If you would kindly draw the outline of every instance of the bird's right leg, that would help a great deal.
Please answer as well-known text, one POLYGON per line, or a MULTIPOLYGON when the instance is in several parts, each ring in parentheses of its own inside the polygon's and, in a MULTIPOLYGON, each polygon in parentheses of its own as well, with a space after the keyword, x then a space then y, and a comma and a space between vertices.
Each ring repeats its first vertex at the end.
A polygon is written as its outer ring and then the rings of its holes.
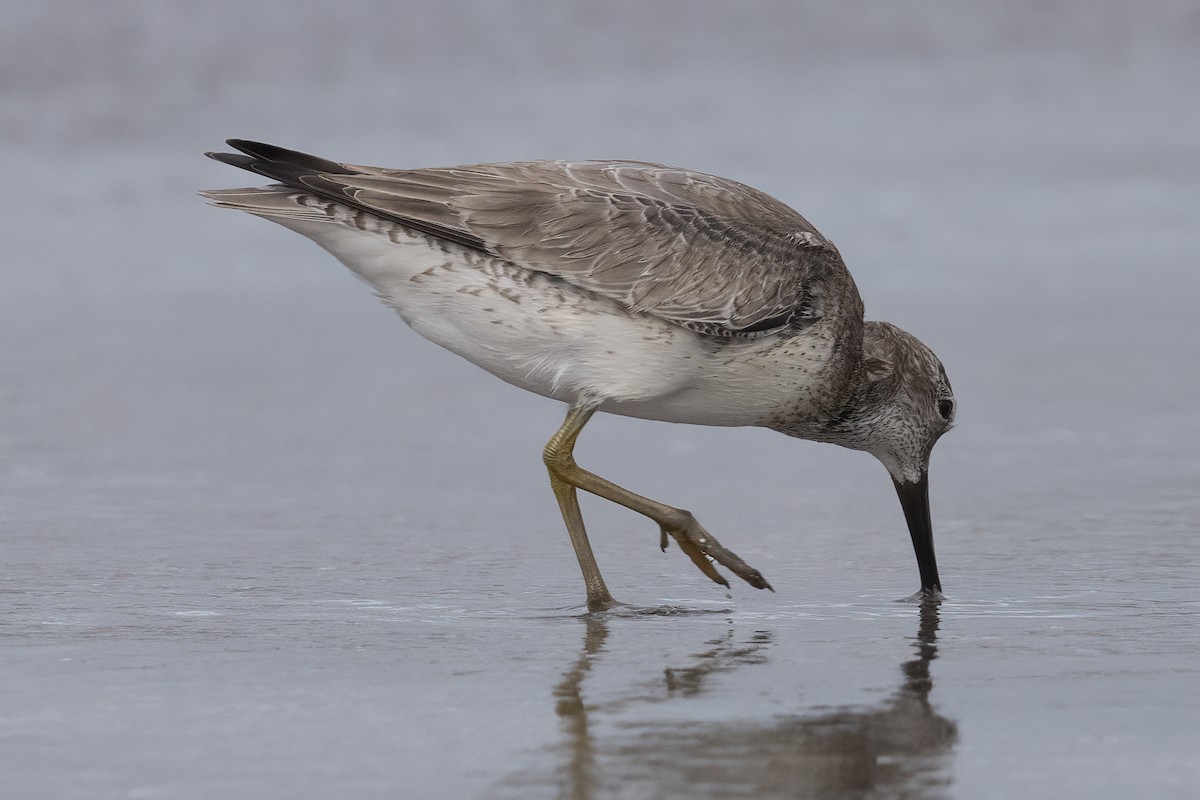
MULTIPOLYGON (((619 504, 650 518, 659 524, 662 535, 662 550, 666 549, 668 537, 674 538, 682 550, 705 575, 718 584, 728 587, 728 582, 713 566, 713 561, 722 564, 755 588, 772 588, 759 571, 751 567, 704 529, 690 512, 639 495, 579 467, 573 459, 573 448, 581 430, 594 413, 598 403, 581 403, 571 408, 563 424, 544 449, 544 458, 582 569, 589 592, 589 608, 592 604, 592 582, 589 578, 589 567, 594 573, 594 580, 603 588, 579 513, 575 489, 581 489, 619 504)), ((611 600, 604 588, 604 596, 611 600)))
POLYGON ((576 487, 556 473, 556 467, 563 459, 572 460, 573 447, 581 430, 596 409, 594 405, 578 405, 571 408, 563 424, 544 448, 544 460, 548 468, 551 486, 557 500, 584 578, 589 611, 600 611, 611 607, 615 602, 603 580, 589 542, 578 501, 576 487))

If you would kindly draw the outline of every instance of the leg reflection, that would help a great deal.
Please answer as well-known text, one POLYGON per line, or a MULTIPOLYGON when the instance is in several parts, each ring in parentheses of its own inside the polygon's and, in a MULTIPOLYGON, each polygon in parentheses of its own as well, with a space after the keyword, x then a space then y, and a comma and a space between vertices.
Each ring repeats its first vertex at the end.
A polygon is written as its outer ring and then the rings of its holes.
POLYGON ((765 647, 772 642, 773 634, 769 631, 757 631, 744 645, 734 641, 734 632, 732 626, 723 638, 709 642, 708 650, 693 655, 694 662, 682 667, 664 667, 664 680, 668 696, 690 697, 702 693, 710 676, 736 669, 739 665, 761 663, 766 660, 765 647))
POLYGON ((553 690, 556 701, 555 709, 567 736, 567 762, 561 776, 559 796, 579 800, 588 800, 593 797, 596 781, 595 756, 588 716, 582 693, 582 685, 585 677, 591 669, 594 659, 602 650, 609 633, 608 622, 601 614, 588 614, 585 619, 586 629, 582 652, 553 690))
POLYGON ((555 709, 566 737, 564 763, 559 772, 559 797, 575 800, 589 800, 595 796, 599 782, 595 733, 590 723, 590 714, 616 713, 632 705, 659 702, 674 697, 691 697, 702 693, 711 677, 731 671, 741 665, 760 663, 765 660, 764 649, 772 642, 772 632, 756 631, 746 643, 736 641, 732 625, 722 637, 708 641, 706 649, 690 656, 688 662, 680 666, 668 666, 663 669, 663 682, 648 682, 624 693, 618 698, 597 706, 588 706, 583 695, 583 684, 600 654, 609 635, 609 621, 604 615, 590 614, 585 619, 586 629, 582 651, 554 689, 555 709))

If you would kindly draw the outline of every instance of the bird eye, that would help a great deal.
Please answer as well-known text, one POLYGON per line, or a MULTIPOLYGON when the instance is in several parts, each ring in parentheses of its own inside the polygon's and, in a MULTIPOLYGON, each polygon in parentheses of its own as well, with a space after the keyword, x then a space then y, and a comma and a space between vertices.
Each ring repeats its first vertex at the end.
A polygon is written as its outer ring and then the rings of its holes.
POLYGON ((954 402, 950 399, 942 399, 938 401, 938 410, 943 419, 948 420, 951 418, 954 410, 954 402))

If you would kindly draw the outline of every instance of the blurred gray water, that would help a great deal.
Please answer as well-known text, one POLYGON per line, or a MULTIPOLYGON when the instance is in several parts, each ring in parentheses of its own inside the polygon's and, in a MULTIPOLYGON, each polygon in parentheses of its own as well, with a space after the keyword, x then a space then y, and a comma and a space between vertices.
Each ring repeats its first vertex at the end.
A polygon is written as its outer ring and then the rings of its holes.
POLYGON ((4 164, 0 308, 0 797, 15 798, 1191 797, 1200 778, 1199 352, 1200 216, 1200 16, 1194 3, 1076 2, 991 4, 619 3, 7 3, 0 33, 0 150, 4 164), (598 417, 580 442, 580 462, 636 490, 689 508, 777 587, 778 594, 714 588, 640 517, 584 499, 598 560, 627 613, 587 618, 579 575, 538 455, 563 409, 509 387, 418 338, 323 252, 280 227, 205 207, 194 190, 255 182, 200 155, 230 136, 256 138, 354 162, 409 166, 545 157, 620 157, 673 162, 737 178, 790 202, 842 248, 872 316, 917 333, 943 357, 960 401, 959 424, 934 455, 934 525, 948 601, 936 610, 895 602, 918 586, 903 520, 883 469, 867 456, 755 430, 715 430, 598 417))

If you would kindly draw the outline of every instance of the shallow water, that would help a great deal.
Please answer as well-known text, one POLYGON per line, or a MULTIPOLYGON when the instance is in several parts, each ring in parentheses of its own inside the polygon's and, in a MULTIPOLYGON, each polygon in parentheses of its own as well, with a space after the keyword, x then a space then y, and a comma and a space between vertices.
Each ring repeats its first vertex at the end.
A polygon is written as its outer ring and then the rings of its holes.
POLYGON ((359 20, 315 3, 291 3, 286 18, 229 4, 200 18, 168 5, 24 5, 0 34, 7 187, 0 322, 0 796, 29 798, 356 797, 474 798, 815 797, 1191 797, 1200 778, 1200 555, 1200 429, 1197 325, 1200 113, 1189 97, 1200 51, 1188 6, 1073 3, 916 15, 880 8, 828 13, 763 2, 754 17, 721 8, 562 5, 547 14, 500 2, 466 19, 428 5, 358 4, 359 20), (204 207, 192 191, 244 179, 197 156, 229 136, 259 137, 345 159, 401 165, 544 156, 625 156, 685 163, 757 184, 793 204, 840 245, 874 318, 890 319, 923 337, 945 361, 960 403, 959 426, 937 446, 932 470, 935 536, 948 599, 937 607, 902 601, 918 583, 901 513, 884 471, 867 456, 754 430, 711 430, 598 416, 580 440, 580 463, 648 495, 686 507, 772 582, 778 593, 714 587, 639 517, 585 497, 584 511, 605 578, 626 607, 598 616, 582 612, 583 589, 539 456, 563 408, 506 386, 416 337, 323 253, 282 228, 204 207))

